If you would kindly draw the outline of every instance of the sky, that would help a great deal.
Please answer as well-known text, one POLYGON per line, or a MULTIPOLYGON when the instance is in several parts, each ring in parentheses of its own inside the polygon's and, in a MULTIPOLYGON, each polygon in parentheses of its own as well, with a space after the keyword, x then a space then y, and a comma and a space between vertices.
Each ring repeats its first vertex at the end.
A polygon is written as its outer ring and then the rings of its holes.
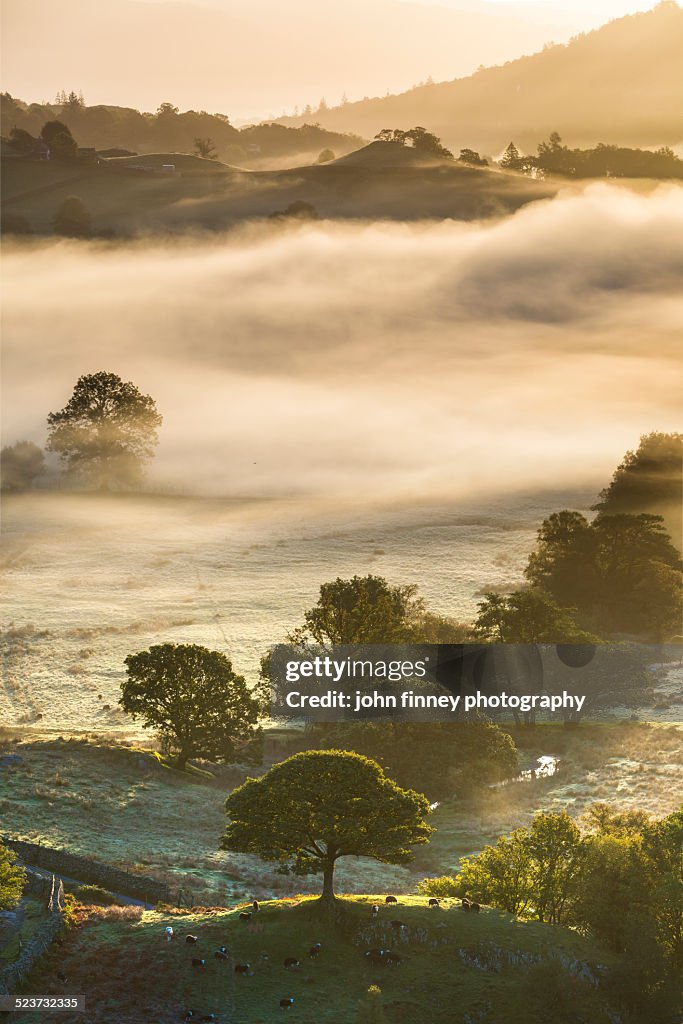
POLYGON ((442 81, 469 75, 481 65, 499 64, 542 49, 547 42, 566 42, 574 33, 597 27, 610 18, 653 6, 653 0, 545 0, 521 5, 513 0, 443 0, 439 3, 409 0, 271 0, 83 0, 2 0, 2 89, 30 102, 51 102, 60 89, 82 91, 88 104, 118 104, 151 111, 168 99, 182 108, 226 112, 235 123, 293 113, 295 107, 337 104, 344 94, 352 100, 404 91, 427 79, 442 81))

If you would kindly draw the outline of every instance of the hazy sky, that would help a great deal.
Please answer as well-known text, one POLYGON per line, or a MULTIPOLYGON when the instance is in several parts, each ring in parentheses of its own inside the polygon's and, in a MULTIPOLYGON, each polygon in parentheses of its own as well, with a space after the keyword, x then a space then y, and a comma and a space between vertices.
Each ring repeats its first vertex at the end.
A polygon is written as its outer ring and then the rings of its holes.
POLYGON ((97 0, 2 0, 2 88, 27 101, 52 101, 58 90, 82 90, 88 103, 122 104, 154 111, 162 101, 171 100, 182 107, 225 112, 234 120, 268 118, 325 99, 332 106, 345 94, 351 99, 403 91, 428 78, 441 81, 470 74, 480 65, 498 64, 541 49, 549 41, 562 42, 578 31, 596 27, 610 18, 653 6, 652 0, 544 0, 524 5, 511 0, 442 0, 441 4, 414 0, 252 0, 97 0))

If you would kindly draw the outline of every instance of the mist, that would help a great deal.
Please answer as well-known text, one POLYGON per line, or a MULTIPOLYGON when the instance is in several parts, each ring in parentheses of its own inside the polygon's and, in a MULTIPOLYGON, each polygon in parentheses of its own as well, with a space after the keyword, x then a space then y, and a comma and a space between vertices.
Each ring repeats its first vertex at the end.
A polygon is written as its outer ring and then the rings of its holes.
POLYGON ((663 186, 648 195, 606 185, 530 205, 507 219, 477 223, 316 223, 292 228, 252 226, 228 234, 170 241, 147 239, 127 244, 62 241, 5 245, 3 444, 26 438, 44 444, 46 414, 63 407, 79 374, 113 371, 153 396, 164 419, 158 452, 150 470, 150 487, 182 493, 240 496, 292 495, 360 500, 415 499, 605 482, 622 455, 646 431, 678 428, 680 377, 675 361, 683 319, 683 189, 663 186))

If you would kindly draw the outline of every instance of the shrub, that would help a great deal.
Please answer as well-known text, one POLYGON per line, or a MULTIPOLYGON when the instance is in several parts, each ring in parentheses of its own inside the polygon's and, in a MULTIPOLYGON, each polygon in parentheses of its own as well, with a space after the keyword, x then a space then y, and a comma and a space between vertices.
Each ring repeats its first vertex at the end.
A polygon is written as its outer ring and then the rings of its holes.
POLYGON ((110 905, 118 903, 116 897, 110 892, 102 887, 92 884, 80 885, 75 891, 75 894, 80 901, 84 903, 91 903, 103 905, 110 905))

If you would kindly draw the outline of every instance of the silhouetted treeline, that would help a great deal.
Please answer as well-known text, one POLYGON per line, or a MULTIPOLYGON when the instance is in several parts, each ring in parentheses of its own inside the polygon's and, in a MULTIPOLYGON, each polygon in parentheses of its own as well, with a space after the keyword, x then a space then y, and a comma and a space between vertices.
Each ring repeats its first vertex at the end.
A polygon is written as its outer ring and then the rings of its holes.
POLYGON ((219 160, 230 163, 243 163, 302 154, 318 154, 323 148, 330 147, 339 155, 357 148, 363 141, 356 136, 340 134, 307 124, 294 129, 280 124, 261 124, 235 129, 226 115, 193 110, 182 112, 171 103, 163 103, 155 113, 144 113, 132 108, 105 105, 87 106, 73 94, 60 104, 27 104, 4 92, 0 96, 0 110, 5 133, 16 127, 38 137, 45 122, 57 119, 67 127, 81 146, 99 149, 124 149, 136 152, 195 152, 197 138, 211 138, 219 160))
POLYGON ((614 146, 601 143, 590 149, 573 149, 563 144, 559 134, 553 131, 548 140, 540 143, 536 156, 519 154, 513 142, 509 144, 500 166, 529 173, 553 174, 577 178, 618 177, 632 178, 683 179, 683 163, 669 147, 661 147, 653 151, 614 146))

